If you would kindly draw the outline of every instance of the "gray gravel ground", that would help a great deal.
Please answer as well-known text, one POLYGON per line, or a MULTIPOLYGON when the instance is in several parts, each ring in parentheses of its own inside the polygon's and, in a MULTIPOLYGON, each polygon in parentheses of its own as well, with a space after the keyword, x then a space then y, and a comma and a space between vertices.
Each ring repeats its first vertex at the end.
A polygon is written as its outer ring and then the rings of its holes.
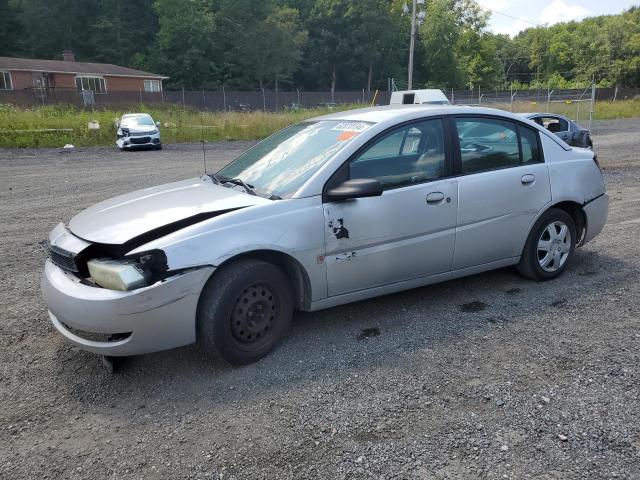
MULTIPOLYGON (((595 123, 594 142, 606 174, 612 201, 608 225, 598 238, 577 252, 572 265, 559 280, 535 284, 507 269, 309 314, 297 314, 291 332, 278 350, 260 362, 240 369, 206 357, 194 346, 128 359, 119 374, 109 376, 96 357, 67 345, 48 322, 38 287, 43 258, 37 244, 59 220, 67 220, 82 208, 116 194, 198 174, 203 169, 200 145, 168 146, 164 151, 123 153, 107 148, 80 149, 70 154, 55 150, 0 150, 0 339, 0 478, 162 478, 279 478, 561 479, 640 478, 640 283, 640 155, 640 119, 595 123)), ((207 145, 210 168, 223 164, 250 144, 237 142, 207 145)))

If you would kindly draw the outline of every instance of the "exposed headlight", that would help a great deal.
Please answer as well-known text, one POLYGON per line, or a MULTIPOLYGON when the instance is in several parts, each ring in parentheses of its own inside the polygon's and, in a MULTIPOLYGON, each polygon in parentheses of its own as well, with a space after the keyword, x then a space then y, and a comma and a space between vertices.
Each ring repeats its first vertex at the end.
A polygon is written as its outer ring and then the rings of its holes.
POLYGON ((152 276, 150 272, 146 271, 139 261, 134 260, 91 259, 87 263, 89 273, 94 282, 100 286, 109 289, 121 291, 126 291, 142 287, 148 285, 152 276))

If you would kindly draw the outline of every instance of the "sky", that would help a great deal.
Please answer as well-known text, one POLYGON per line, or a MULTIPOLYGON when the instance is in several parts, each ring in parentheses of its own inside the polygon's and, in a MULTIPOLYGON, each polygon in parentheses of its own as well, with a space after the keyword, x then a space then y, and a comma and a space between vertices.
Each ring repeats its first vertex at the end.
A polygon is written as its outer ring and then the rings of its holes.
POLYGON ((547 24, 551 25, 555 23, 581 19, 586 17, 607 14, 614 14, 619 13, 634 5, 640 6, 640 0, 477 0, 482 7, 492 10, 489 25, 490 30, 495 33, 508 34, 512 36, 527 28, 535 26, 534 24, 547 24))

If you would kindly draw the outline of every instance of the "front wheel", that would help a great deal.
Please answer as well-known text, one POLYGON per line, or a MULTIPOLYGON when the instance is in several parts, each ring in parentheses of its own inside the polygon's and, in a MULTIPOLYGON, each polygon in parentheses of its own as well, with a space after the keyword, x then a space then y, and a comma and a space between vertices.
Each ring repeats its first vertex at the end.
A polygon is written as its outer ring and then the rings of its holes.
POLYGON ((525 246, 520 262, 517 267, 518 271, 525 276, 540 281, 549 280, 557 277, 565 270, 574 252, 577 238, 575 223, 570 215, 563 210, 552 208, 543 214, 535 224, 530 233, 525 246))
POLYGON ((197 330, 198 340, 208 352, 218 352, 228 362, 238 365, 245 365, 256 361, 270 352, 278 343, 288 329, 293 315, 293 298, 288 277, 277 267, 264 261, 247 259, 238 261, 225 267, 208 281, 201 295, 197 313, 197 330))

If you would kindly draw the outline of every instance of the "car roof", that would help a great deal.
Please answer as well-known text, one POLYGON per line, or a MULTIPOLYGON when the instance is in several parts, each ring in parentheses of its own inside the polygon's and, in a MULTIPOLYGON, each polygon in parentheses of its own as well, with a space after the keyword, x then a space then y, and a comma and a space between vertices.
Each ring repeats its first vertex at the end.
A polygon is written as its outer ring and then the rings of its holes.
POLYGON ((310 121, 338 120, 349 121, 355 121, 377 123, 397 123, 427 116, 471 114, 500 116, 511 119, 522 121, 522 116, 498 109, 479 107, 447 105, 411 104, 407 105, 389 105, 336 112, 312 118, 310 121))
POLYGON ((434 117, 448 115, 489 115, 525 123, 536 129, 566 150, 568 146, 556 136, 535 122, 522 115, 498 109, 472 106, 438 105, 410 104, 408 105, 389 105, 336 112, 312 118, 306 121, 323 121, 327 120, 357 122, 370 122, 376 124, 376 130, 389 128, 401 123, 432 116, 434 117))

